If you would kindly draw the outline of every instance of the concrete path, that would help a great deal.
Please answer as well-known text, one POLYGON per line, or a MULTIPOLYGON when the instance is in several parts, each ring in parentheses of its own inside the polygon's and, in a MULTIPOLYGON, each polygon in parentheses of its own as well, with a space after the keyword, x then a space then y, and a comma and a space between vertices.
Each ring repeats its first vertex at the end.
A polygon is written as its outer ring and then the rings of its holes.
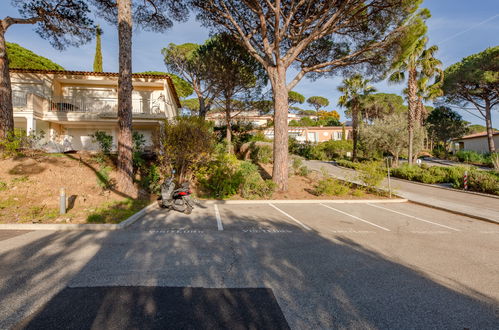
MULTIPOLYGON (((439 188, 429 185, 418 184, 392 178, 392 189, 400 196, 414 202, 462 214, 468 216, 499 223, 499 198, 485 196, 439 188)), ((349 181, 356 182, 356 171, 336 166, 332 162, 314 161, 306 161, 307 166, 311 169, 319 171, 323 168, 327 170, 332 176, 349 181)), ((385 189, 388 185, 386 179, 382 184, 385 189)))

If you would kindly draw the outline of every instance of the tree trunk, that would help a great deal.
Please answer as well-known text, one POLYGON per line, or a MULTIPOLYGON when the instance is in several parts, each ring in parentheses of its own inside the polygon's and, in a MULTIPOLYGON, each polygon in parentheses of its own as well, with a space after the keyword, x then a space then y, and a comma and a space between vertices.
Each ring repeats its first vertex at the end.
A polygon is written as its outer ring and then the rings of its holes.
POLYGON ((487 133, 487 137, 489 150, 490 154, 495 152, 495 145, 493 135, 494 131, 492 127, 492 119, 490 101, 486 99, 485 104, 485 113, 486 117, 485 117, 487 133))
POLYGON ((205 119, 206 114, 207 110, 206 109, 205 100, 203 96, 199 94, 198 93, 199 107, 199 114, 198 114, 200 118, 205 119))
POLYGON ((278 65, 277 67, 268 70, 270 80, 272 85, 274 101, 274 143, 273 154, 274 158, 273 169, 273 175, 272 179, 276 183, 278 191, 287 191, 288 187, 288 124, 287 120, 288 116, 288 92, 286 84, 286 68, 282 65, 278 65))
POLYGON ((355 104, 352 108, 352 130, 353 146, 352 157, 352 161, 356 161, 357 159, 358 139, 358 126, 359 117, 358 110, 356 105, 355 104))
POLYGON ((132 34, 132 23, 131 0, 118 0, 118 23, 119 45, 119 68, 118 91, 118 123, 119 127, 118 144, 118 187, 120 191, 132 197, 136 197, 136 190, 133 181, 132 137, 132 34))
POLYGON ((13 110, 12 97, 12 93, 10 77, 9 72, 9 66, 6 49, 5 32, 3 28, 0 23, 0 140, 7 137, 8 133, 14 130, 13 110))
POLYGON ((414 131, 415 117, 417 110, 418 105, 417 90, 417 84, 416 69, 412 67, 409 71, 408 88, 408 149, 408 161, 409 165, 413 165, 413 149, 414 131))

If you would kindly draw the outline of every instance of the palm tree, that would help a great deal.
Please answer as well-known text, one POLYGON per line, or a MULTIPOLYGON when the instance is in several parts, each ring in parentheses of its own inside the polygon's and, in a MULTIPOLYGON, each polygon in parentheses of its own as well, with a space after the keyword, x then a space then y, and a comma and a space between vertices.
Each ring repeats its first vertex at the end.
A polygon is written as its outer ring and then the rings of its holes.
POLYGON ((440 95, 440 88, 442 79, 438 78, 434 84, 428 86, 429 81, 433 78, 438 76, 443 78, 443 74, 441 68, 442 63, 434 57, 439 47, 435 46, 426 48, 428 37, 421 37, 411 44, 400 58, 393 66, 393 71, 388 81, 396 83, 404 81, 406 71, 408 74, 407 81, 408 117, 408 160, 409 164, 413 164, 413 149, 414 129, 416 124, 419 127, 425 115, 426 109, 423 104, 423 100, 431 100, 440 95))
POLYGON ((357 149, 359 133, 358 127, 359 125, 359 114, 363 100, 370 94, 376 91, 376 90, 373 86, 369 85, 369 80, 365 79, 359 74, 356 74, 351 77, 344 79, 342 83, 338 88, 339 93, 340 92, 344 94, 339 97, 338 106, 347 108, 351 115, 352 121, 353 147, 353 153, 352 158, 355 162, 357 158, 357 149))

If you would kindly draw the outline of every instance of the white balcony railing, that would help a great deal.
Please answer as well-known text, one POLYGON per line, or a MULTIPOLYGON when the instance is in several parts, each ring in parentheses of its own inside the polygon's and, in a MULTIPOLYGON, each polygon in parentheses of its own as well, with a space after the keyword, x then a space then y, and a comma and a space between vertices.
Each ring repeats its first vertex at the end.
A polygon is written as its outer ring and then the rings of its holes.
MULTIPOLYGON (((62 97, 51 100, 49 111, 53 112, 76 113, 87 113, 110 114, 117 114, 118 110, 118 100, 115 98, 81 98, 62 97)), ((132 99, 132 114, 160 114, 165 112, 165 101, 160 98, 155 100, 147 99, 132 99)))
POLYGON ((22 91, 12 91, 12 99, 13 107, 26 107, 27 105, 27 93, 22 91))

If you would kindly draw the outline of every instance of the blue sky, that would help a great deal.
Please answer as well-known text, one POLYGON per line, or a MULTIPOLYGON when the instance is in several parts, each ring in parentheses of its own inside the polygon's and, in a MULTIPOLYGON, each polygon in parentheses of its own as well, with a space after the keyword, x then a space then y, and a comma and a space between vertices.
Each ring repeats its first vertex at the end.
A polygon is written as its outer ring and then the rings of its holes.
MULTIPOLYGON (((499 45, 499 0, 425 0, 423 6, 430 9, 432 16, 428 21, 430 45, 435 44, 439 47, 438 57, 444 62, 444 68, 469 55, 479 52, 488 47, 499 45)), ((209 32, 205 29, 192 17, 187 23, 176 23, 173 28, 162 34, 142 31, 138 30, 134 31, 133 46, 133 67, 135 72, 152 70, 163 71, 165 70, 160 50, 170 43, 178 44, 188 42, 203 43, 209 36, 209 32)), ((93 42, 78 48, 70 48, 62 52, 57 51, 35 33, 32 26, 14 25, 7 31, 6 36, 7 41, 17 43, 33 51, 54 61, 69 70, 92 70, 95 46, 93 42)), ((337 86, 341 83, 342 77, 314 80, 303 79, 295 89, 307 97, 317 95, 327 97, 331 103, 329 109, 337 109, 345 120, 343 112, 336 105, 339 94, 336 90, 337 86)), ((118 71, 118 49, 117 32, 115 28, 104 23, 99 18, 95 18, 96 22, 100 23, 104 31, 103 40, 104 71, 118 71)), ((384 82, 374 84, 379 92, 395 93, 400 94, 404 85, 389 85, 384 82)), ((0 3, 0 17, 17 16, 17 10, 10 5, 10 1, 5 0, 0 3)), ((474 123, 483 124, 483 120, 463 111, 459 111, 463 118, 474 123)), ((493 127, 499 127, 499 111, 493 111, 493 127)))

